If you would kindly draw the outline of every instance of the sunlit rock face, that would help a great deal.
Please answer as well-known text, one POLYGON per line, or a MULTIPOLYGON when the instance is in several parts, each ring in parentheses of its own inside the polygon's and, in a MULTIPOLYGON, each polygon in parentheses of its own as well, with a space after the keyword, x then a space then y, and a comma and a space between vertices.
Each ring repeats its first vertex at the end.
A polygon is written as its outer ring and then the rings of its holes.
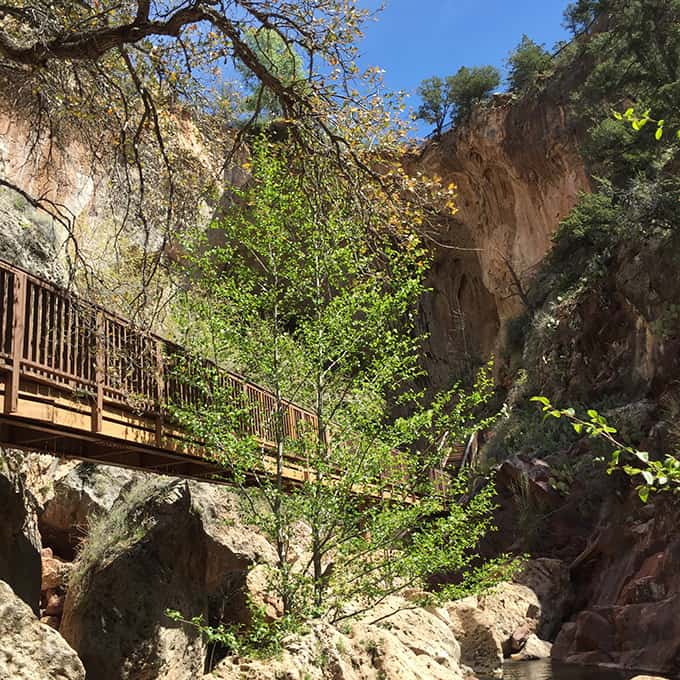
POLYGON ((440 176, 445 184, 454 183, 457 188, 457 215, 442 222, 433 237, 434 265, 428 282, 432 290, 422 302, 422 320, 424 328, 430 335, 427 357, 428 371, 435 386, 445 383, 447 376, 460 370, 470 358, 487 358, 497 349, 503 325, 524 310, 517 281, 525 287, 551 246, 551 240, 559 223, 572 209, 580 192, 590 190, 586 170, 578 152, 577 136, 567 122, 566 108, 559 98, 547 94, 539 99, 514 101, 507 96, 497 96, 489 107, 476 113, 469 123, 428 144, 417 158, 410 159, 410 169, 440 176))

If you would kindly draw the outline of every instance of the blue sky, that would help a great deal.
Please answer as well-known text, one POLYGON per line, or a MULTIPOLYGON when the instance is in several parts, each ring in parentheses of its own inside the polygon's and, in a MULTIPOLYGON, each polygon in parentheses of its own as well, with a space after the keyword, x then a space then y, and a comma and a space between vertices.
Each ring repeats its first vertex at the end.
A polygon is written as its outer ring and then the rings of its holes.
MULTIPOLYGON (((569 0, 521 0, 513 2, 506 0, 387 0, 385 10, 378 16, 378 20, 365 25, 365 38, 360 46, 361 54, 360 64, 365 67, 377 65, 385 69, 385 84, 392 90, 406 90, 414 93, 421 80, 432 75, 445 76, 456 72, 461 65, 469 66, 491 64, 503 69, 508 55, 526 33, 530 38, 551 48, 557 41, 569 38, 562 26, 562 13, 569 0)), ((363 6, 374 7, 380 4, 377 0, 366 0, 363 6)), ((409 101, 416 107, 418 102, 415 96, 409 101)))

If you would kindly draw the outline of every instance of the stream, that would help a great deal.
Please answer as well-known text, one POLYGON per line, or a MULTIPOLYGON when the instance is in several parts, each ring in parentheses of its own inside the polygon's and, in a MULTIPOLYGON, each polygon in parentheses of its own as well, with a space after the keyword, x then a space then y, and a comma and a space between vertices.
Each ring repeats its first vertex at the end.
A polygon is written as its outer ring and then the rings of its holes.
POLYGON ((639 673, 634 672, 618 671, 607 669, 562 664, 548 660, 540 660, 542 661, 510 662, 504 666, 503 680, 629 680, 639 673))

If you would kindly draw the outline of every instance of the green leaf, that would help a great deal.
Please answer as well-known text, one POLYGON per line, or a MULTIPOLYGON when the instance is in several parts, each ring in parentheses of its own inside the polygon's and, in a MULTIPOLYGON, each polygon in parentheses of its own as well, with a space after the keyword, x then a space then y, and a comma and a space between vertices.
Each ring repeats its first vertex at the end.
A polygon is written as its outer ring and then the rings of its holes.
POLYGON ((654 484, 655 478, 653 474, 647 470, 643 470, 642 472, 642 476, 646 483, 650 486, 654 484))
POLYGON ((638 488, 638 494, 640 499, 643 503, 647 503, 649 496, 650 491, 648 487, 642 486, 638 488))
POLYGON ((588 416, 592 419, 596 419, 599 415, 597 411, 593 409, 589 409, 587 412, 588 416))
POLYGON ((646 463, 650 462, 649 461, 649 456, 648 452, 640 451, 635 450, 637 451, 634 451, 634 455, 640 460, 646 463))
POLYGON ((550 402, 546 397, 542 396, 534 396, 530 398, 531 403, 532 402, 537 402, 542 404, 546 406, 551 406, 550 402))
POLYGON ((659 127, 656 132, 655 135, 656 141, 661 140, 661 139, 663 135, 663 128, 661 127, 659 127))
POLYGON ((620 113, 616 111, 612 111, 612 114, 615 119, 620 121, 623 120, 623 115, 620 113))
POLYGON ((581 423, 572 423, 572 426, 574 430, 577 434, 581 434, 582 432, 583 427, 581 423))

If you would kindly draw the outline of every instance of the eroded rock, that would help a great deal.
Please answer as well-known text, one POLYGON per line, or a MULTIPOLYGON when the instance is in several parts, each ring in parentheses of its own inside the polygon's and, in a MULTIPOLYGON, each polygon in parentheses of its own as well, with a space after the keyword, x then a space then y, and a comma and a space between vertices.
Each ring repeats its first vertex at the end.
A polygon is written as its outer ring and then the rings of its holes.
MULTIPOLYGON (((318 621, 313 623, 308 634, 287 639, 281 656, 266 660, 245 661, 234 657, 225 660, 207 677, 211 680, 297 680, 302 677, 311 680, 368 680, 382 677, 397 680, 463 680, 472 676, 459 663, 459 647, 448 626, 438 616, 421 608, 401 611, 378 623, 372 623, 373 618, 357 623, 342 632, 328 623, 318 621)), ((379 609, 378 615, 409 604, 394 598, 379 609)))
POLYGON ((511 656, 512 660, 537 660, 550 658, 552 645, 548 642, 540 639, 535 634, 531 634, 526 640, 522 649, 511 656))
POLYGON ((243 618, 244 592, 249 568, 273 558, 274 552, 263 536, 247 528, 238 518, 238 499, 235 493, 225 488, 157 477, 142 480, 127 491, 98 522, 93 525, 71 577, 61 625, 61 632, 79 653, 87 670, 97 669, 97 678, 103 680, 135 680, 139 678, 171 677, 175 680, 192 679, 202 674, 205 654, 204 645, 197 628, 170 620, 165 613, 168 609, 179 611, 185 619, 199 616, 213 624, 235 622, 243 618))
POLYGON ((44 510, 40 516, 39 524, 44 543, 54 548, 59 555, 69 558, 73 557, 77 547, 87 533, 89 521, 109 511, 124 489, 134 481, 144 477, 143 473, 134 472, 126 469, 87 463, 64 463, 57 468, 51 481, 51 492, 46 499, 44 510))
POLYGON ((4 582, 0 580, 0 678, 16 680, 84 680, 86 670, 75 652, 55 629, 38 621, 26 603, 4 582))
POLYGON ((0 521, 0 579, 9 584, 18 597, 28 604, 36 615, 39 611, 41 576, 41 540, 37 524, 37 503, 26 487, 22 453, 0 450, 0 508, 2 508, 2 521, 0 521))
POLYGON ((452 631, 461 646, 461 659, 463 663, 469 666, 478 673, 487 676, 502 677, 503 651, 503 640, 491 615, 487 612, 479 608, 477 598, 466 598, 447 606, 452 631))

